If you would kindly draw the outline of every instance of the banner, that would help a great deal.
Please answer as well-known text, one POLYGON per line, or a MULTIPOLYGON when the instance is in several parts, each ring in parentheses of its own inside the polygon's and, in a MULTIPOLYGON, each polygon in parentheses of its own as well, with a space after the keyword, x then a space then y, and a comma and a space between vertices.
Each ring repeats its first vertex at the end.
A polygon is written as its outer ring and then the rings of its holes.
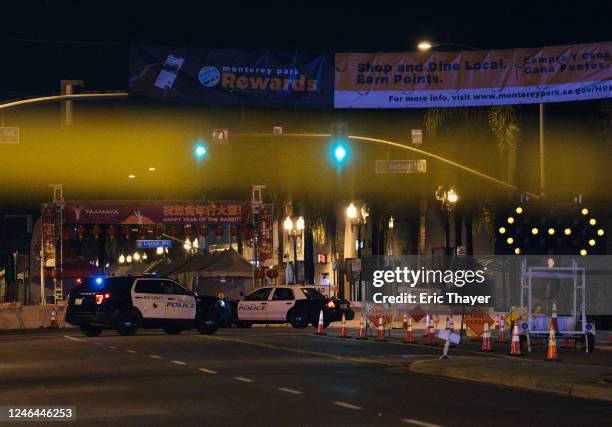
POLYGON ((71 224, 247 224, 252 222, 250 203, 242 201, 83 201, 67 200, 64 204, 64 222, 71 224))
POLYGON ((147 96, 152 98, 204 103, 211 105, 325 107, 332 107, 333 86, 332 55, 323 53, 281 52, 209 49, 152 46, 133 46, 130 57, 130 94, 147 96))
POLYGON ((41 224, 42 238, 42 249, 44 260, 44 267, 56 267, 56 236, 55 232, 56 228, 56 206, 52 203, 48 203, 46 204, 42 204, 41 215, 42 220, 41 224))
POLYGON ((475 106, 537 103, 586 100, 612 97, 612 42, 539 48, 462 52, 357 53, 336 53, 334 108, 416 108, 475 106))
POLYGON ((273 231, 272 227, 273 223, 273 204, 265 204, 261 206, 258 228, 258 236, 259 240, 258 245, 258 257, 260 262, 264 263, 268 260, 273 258, 274 255, 273 250, 273 231))

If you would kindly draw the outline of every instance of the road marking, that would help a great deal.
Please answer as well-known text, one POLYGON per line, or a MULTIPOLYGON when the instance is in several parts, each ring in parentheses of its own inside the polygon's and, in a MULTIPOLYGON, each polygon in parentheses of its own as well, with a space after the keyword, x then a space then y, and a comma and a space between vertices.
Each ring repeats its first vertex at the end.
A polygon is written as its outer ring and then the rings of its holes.
POLYGON ((127 350, 128 353, 135 354, 137 353, 137 351, 131 350, 127 350))
POLYGON ((292 394, 297 394, 295 395, 303 394, 303 392, 295 389, 280 387, 282 388, 278 388, 278 390, 284 392, 292 394))
POLYGON ((161 359, 161 356, 157 355, 149 355, 150 358, 157 359, 161 359))
POLYGON ((103 344, 100 342, 95 342, 95 345, 99 345, 99 346, 103 344))
POLYGON ((440 425, 412 419, 405 418, 400 420, 402 423, 414 425, 422 427, 441 427, 440 425))
POLYGON ((212 374, 216 374, 219 372, 205 368, 199 368, 198 370, 205 373, 212 374))
POLYGON ((80 342, 84 342, 84 340, 70 336, 66 335, 64 335, 65 338, 75 341, 80 342))
POLYGON ((333 403, 334 405, 348 409, 355 410, 363 410, 363 407, 340 401, 334 401, 333 403))
POLYGON ((233 378, 235 379, 235 380, 244 382, 251 383, 255 381, 252 379, 238 376, 233 378))
POLYGON ((110 346, 107 348, 112 349, 117 349, 117 347, 115 346, 110 346))
POLYGON ((186 365, 186 362, 174 360, 170 362, 178 365, 186 365))

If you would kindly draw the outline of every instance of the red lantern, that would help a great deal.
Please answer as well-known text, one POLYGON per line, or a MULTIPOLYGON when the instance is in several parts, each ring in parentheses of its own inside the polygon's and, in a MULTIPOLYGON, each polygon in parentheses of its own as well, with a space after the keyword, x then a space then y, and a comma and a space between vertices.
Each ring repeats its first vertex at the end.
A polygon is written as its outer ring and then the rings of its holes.
POLYGON ((112 225, 110 225, 107 229, 107 233, 111 239, 115 237, 116 235, 116 228, 112 225))
POLYGON ((277 276, 278 278, 278 270, 274 269, 269 269, 266 273, 266 275, 271 279, 275 279, 277 276))
POLYGON ((256 279, 262 279, 264 276, 264 272, 263 270, 259 268, 260 269, 256 269, 254 273, 256 279))
POLYGON ((169 232, 170 236, 176 238, 177 234, 177 227, 173 225, 170 229, 169 232))
POLYGON ((186 238, 190 238, 190 240, 193 236, 193 229, 191 225, 186 225, 184 229, 184 234, 186 238))
POLYGON ((68 240, 71 238, 72 234, 72 229, 68 227, 65 227, 62 232, 62 236, 63 240, 68 240))
POLYGON ((85 235, 86 230, 84 226, 80 225, 77 230, 78 235, 79 239, 82 239, 85 235))
POLYGON ((219 225, 215 227, 215 236, 216 234, 217 238, 221 238, 222 237, 224 233, 224 229, 223 226, 219 225))
POLYGON ((128 239, 129 239, 131 231, 130 226, 124 225, 122 229, 122 233, 125 238, 128 239))
POLYGON ((98 239, 102 232, 101 228, 98 224, 94 225, 94 226, 92 230, 92 234, 94 235, 95 239, 98 239))
POLYGON ((208 227, 204 225, 201 225, 198 230, 199 235, 202 237, 206 237, 208 234, 208 227))
POLYGON ((238 237, 240 234, 240 226, 231 226, 230 231, 231 236, 234 237, 238 237))
POLYGON ((250 240, 253 238, 254 232, 253 227, 251 226, 247 226, 244 230, 244 236, 245 240, 250 240))
POLYGON ((147 233, 147 229, 143 226, 140 226, 138 232, 140 238, 146 238, 147 233))
POLYGON ((155 229, 155 235, 157 239, 160 239, 162 236, 163 232, 162 227, 158 225, 155 229))

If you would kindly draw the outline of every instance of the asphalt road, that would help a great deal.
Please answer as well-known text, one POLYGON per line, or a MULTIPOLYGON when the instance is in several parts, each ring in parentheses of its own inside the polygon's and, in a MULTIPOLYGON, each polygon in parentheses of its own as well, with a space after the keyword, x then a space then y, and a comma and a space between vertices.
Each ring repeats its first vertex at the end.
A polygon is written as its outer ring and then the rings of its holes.
MULTIPOLYGON (((77 425, 97 426, 108 425, 220 426, 231 425, 266 426, 357 425, 476 426, 480 425, 601 426, 604 419, 612 419, 612 405, 604 402, 565 397, 408 373, 395 367, 438 356, 441 349, 391 343, 378 343, 314 336, 311 329, 304 331, 275 328, 253 328, 248 330, 226 329, 211 337, 190 333, 172 336, 157 331, 143 332, 133 337, 121 337, 110 331, 97 338, 88 338, 73 331, 50 333, 0 336, 0 405, 67 405, 77 407, 77 425)), ((468 351, 454 351, 456 357, 471 357, 476 353, 468 351)))

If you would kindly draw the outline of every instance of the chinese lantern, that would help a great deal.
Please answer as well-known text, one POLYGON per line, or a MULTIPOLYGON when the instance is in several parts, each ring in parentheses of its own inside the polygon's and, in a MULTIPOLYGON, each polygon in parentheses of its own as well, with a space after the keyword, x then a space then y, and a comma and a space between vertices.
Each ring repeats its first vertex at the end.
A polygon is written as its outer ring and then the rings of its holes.
POLYGON ((215 236, 216 234, 217 238, 221 238, 222 237, 224 233, 224 229, 223 226, 219 225, 215 227, 215 236))
POLYGON ((122 233, 125 238, 128 239, 129 239, 131 230, 130 231, 130 227, 126 225, 124 225, 122 229, 122 233))
POLYGON ((144 226, 140 226, 138 232, 140 238, 145 238, 147 234, 147 231, 145 227, 144 226))
POLYGON ((110 225, 107 229, 107 233, 110 238, 110 239, 114 239, 116 235, 116 228, 112 225, 110 225))
POLYGON ((169 232, 170 236, 176 238, 177 234, 177 228, 174 224, 170 229, 169 232))
POLYGON ((264 276, 264 271, 260 268, 259 268, 255 270, 254 274, 256 279, 262 279, 264 276))
POLYGON ((82 225, 80 225, 77 230, 77 232, 79 240, 82 240, 85 235, 86 230, 84 226, 82 225))
POLYGON ((155 236, 158 240, 159 239, 161 238, 163 233, 162 228, 162 227, 158 225, 155 229, 155 236))
POLYGON ((63 240, 68 240, 71 238, 72 234, 72 229, 68 227, 65 227, 62 232, 62 236, 63 240))
POLYGON ((198 232, 201 237, 206 237, 208 234, 208 227, 204 225, 200 225, 202 226, 199 226, 198 232))
POLYGON ((240 227, 238 226, 231 226, 230 231, 231 236, 234 237, 238 237, 240 234, 240 227))
POLYGON ((193 230, 191 225, 186 225, 184 229, 184 234, 186 238, 190 238, 190 240, 192 236, 193 238, 193 230))
POLYGON ((100 236, 102 232, 101 228, 100 226, 96 224, 92 229, 92 234, 93 234, 95 239, 97 240, 100 236))
POLYGON ((266 276, 267 274, 268 278, 273 279, 277 277, 278 277, 278 270, 274 269, 269 269, 266 273, 266 276))

